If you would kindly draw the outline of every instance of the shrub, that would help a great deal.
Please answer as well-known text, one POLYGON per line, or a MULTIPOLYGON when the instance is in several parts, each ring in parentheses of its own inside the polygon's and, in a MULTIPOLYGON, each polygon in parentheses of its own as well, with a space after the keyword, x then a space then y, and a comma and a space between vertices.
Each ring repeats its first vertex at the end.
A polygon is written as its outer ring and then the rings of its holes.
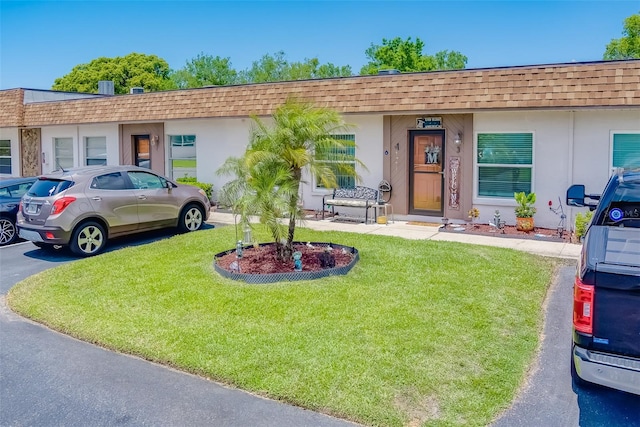
POLYGON ((206 195, 210 200, 212 197, 213 185, 209 183, 198 182, 196 177, 190 177, 186 176, 186 177, 177 178, 176 180, 178 183, 195 186, 200 188, 205 191, 206 195))
POLYGON ((590 221, 593 216, 593 211, 588 211, 585 213, 577 213, 575 220, 575 233, 577 240, 581 239, 584 235, 587 227, 590 221))

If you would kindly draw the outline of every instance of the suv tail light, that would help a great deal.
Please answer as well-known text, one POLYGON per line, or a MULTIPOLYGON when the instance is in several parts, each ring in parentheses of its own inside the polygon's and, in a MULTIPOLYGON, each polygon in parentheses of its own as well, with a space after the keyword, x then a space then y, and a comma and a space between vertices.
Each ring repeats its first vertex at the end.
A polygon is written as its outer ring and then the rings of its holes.
POLYGON ((573 318, 573 324, 576 331, 582 332, 588 334, 593 334, 593 320, 594 306, 595 286, 584 284, 579 277, 576 277, 574 285, 573 318))
POLYGON ((76 198, 71 196, 67 196, 59 199, 54 202, 52 208, 50 215, 55 215, 60 213, 73 202, 77 199, 76 198))

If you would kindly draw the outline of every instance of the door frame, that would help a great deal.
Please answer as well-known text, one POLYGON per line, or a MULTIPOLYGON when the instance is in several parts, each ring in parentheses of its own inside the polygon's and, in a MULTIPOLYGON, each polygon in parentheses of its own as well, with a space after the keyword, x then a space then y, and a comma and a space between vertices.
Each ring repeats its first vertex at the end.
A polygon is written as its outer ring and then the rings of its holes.
POLYGON ((408 138, 409 142, 408 146, 409 150, 408 163, 409 184, 408 189, 408 198, 409 204, 408 209, 408 213, 413 215, 434 216, 441 216, 444 214, 445 202, 445 181, 444 177, 445 167, 445 151, 446 138, 445 129, 421 129, 417 130, 409 130, 408 138), (441 160, 442 168, 442 172, 424 172, 427 173, 438 173, 441 177, 441 205, 440 210, 430 210, 414 209, 414 142, 415 136, 421 135, 440 135, 442 139, 441 160))
POLYGON ((149 170, 153 170, 151 168, 152 159, 151 158, 151 148, 152 150, 151 141, 151 135, 147 134, 132 134, 132 145, 133 151, 132 156, 134 165, 139 166, 140 159, 138 158, 139 150, 139 142, 142 138, 148 140, 149 157, 148 162, 149 160, 149 170))

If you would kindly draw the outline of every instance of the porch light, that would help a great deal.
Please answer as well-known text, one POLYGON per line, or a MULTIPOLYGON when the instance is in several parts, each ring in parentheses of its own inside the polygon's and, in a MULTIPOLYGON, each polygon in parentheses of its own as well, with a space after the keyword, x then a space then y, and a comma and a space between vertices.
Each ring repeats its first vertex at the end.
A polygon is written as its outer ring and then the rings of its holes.
POLYGON ((453 141, 457 152, 460 152, 460 150, 462 143, 462 139, 461 134, 462 133, 458 132, 455 137, 453 141))

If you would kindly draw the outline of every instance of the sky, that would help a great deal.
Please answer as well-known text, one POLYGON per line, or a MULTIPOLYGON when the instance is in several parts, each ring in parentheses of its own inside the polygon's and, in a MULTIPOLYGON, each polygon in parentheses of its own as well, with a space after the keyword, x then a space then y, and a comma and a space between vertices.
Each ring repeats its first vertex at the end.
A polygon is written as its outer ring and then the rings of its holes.
POLYGON ((56 79, 69 73, 75 65, 90 63, 95 58, 124 56, 133 52, 156 55, 166 60, 172 69, 179 69, 199 54, 229 58, 235 70, 247 69, 264 55, 283 51, 290 62, 317 57, 321 63, 332 63, 339 66, 350 65, 355 75, 367 61, 365 50, 373 44, 380 45, 385 38, 420 39, 425 42, 424 54, 431 55, 443 50, 459 51, 468 57, 467 68, 477 68, 593 61, 601 60, 606 46, 613 39, 623 37, 623 19, 640 12, 640 0, 590 0, 486 1, 482 0, 388 1, 241 1, 26 1, 0 0, 0 89, 18 88, 50 89, 56 79))

